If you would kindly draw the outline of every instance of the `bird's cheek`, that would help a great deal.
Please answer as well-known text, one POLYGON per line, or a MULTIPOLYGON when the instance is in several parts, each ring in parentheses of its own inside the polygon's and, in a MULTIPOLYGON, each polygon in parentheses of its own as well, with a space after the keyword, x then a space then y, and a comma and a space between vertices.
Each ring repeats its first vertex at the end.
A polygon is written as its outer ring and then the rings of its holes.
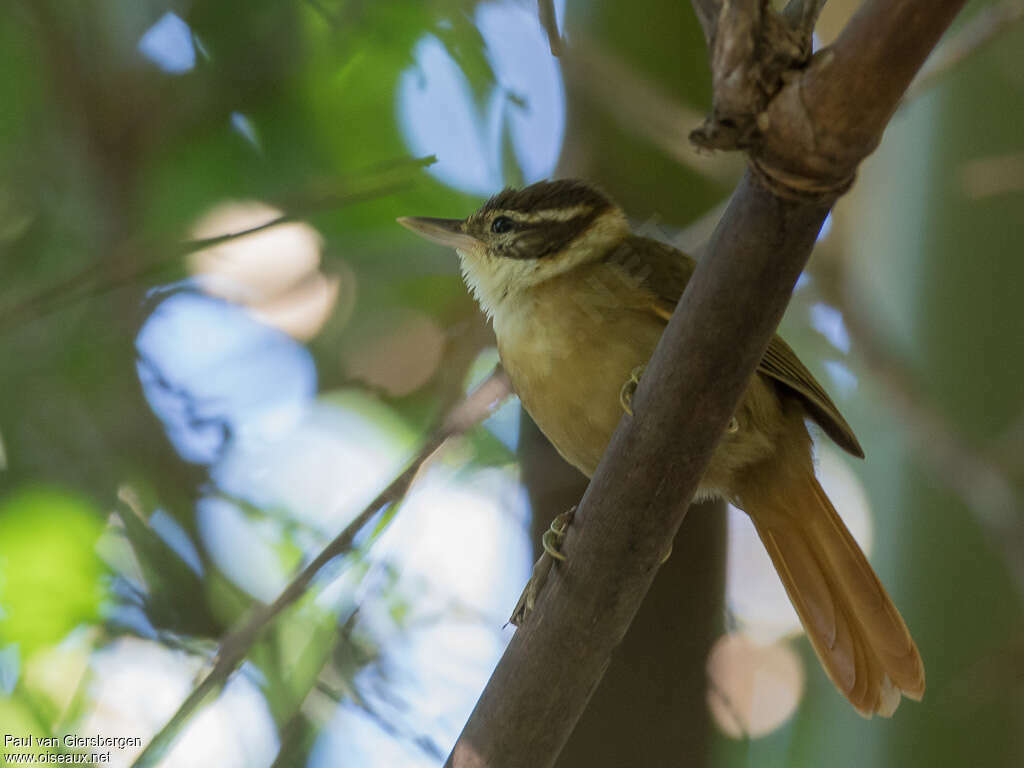
POLYGON ((462 248, 456 249, 457 255, 463 260, 467 260, 473 263, 480 262, 486 258, 486 251, 481 245, 480 247, 462 248))

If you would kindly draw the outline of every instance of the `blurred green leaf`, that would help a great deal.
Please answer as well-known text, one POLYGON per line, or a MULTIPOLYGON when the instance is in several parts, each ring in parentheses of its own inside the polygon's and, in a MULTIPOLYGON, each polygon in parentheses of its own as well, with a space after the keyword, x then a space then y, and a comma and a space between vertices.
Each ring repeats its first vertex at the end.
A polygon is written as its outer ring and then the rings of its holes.
POLYGON ((105 568, 94 550, 103 527, 101 514, 87 499, 48 487, 26 487, 0 500, 0 603, 4 614, 0 622, 0 642, 19 644, 27 655, 42 646, 58 642, 74 627, 84 622, 93 622, 99 618, 99 605, 104 595, 102 580, 105 568))

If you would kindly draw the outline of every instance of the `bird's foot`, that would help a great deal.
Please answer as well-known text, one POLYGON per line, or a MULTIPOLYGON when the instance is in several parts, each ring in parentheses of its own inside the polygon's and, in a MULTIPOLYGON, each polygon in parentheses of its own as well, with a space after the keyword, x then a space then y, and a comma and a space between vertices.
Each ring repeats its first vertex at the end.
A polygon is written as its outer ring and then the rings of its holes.
POLYGON ((566 556, 559 549, 575 514, 576 505, 567 511, 556 516, 552 521, 548 529, 543 535, 541 541, 544 552, 534 565, 532 574, 517 603, 509 620, 512 625, 519 626, 533 610, 537 597, 543 589, 555 560, 564 561, 566 556))
MULTIPOLYGON (((646 365, 642 365, 636 367, 632 370, 628 379, 622 386, 619 394, 620 400, 620 404, 624 411, 631 416, 633 415, 632 405, 632 398, 639 384, 640 379, 645 369, 646 365)), ((740 428, 739 420, 734 416, 727 426, 726 432, 731 435, 737 433, 740 428)))
POLYGON ((620 403, 624 411, 631 416, 633 415, 631 403, 632 399, 644 370, 646 366, 642 365, 636 367, 632 370, 628 379, 622 386, 620 390, 620 403))

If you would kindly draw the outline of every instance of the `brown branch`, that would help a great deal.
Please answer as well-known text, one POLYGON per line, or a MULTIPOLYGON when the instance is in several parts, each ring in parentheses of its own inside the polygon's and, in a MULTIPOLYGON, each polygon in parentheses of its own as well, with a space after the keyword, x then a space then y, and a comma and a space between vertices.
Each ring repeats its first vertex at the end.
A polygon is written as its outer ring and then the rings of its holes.
MULTIPOLYGON (((866 0, 832 48, 815 57, 807 68, 777 73, 782 87, 762 112, 753 113, 759 144, 795 174, 796 186, 763 171, 747 174, 738 187, 645 372, 633 400, 634 418, 624 418, 587 490, 562 548, 569 560, 555 569, 529 620, 517 631, 470 717, 446 764, 454 768, 545 768, 553 764, 581 714, 649 588, 716 445, 772 335, 832 202, 853 176, 858 162, 875 147, 906 86, 965 0, 866 0), (779 149, 782 141, 811 138, 809 160, 779 149), (807 133, 789 133, 796 126, 807 133)), ((746 28, 760 42, 748 50, 762 63, 787 56, 793 41, 781 35, 762 37, 761 4, 737 0, 723 6, 747 18, 722 13, 712 38, 713 62, 738 66, 741 91, 748 64, 722 54, 717 35, 746 28), (774 40, 782 47, 773 53, 758 49, 774 40)), ((715 73, 716 87, 729 88, 729 78, 723 70, 715 73)))
POLYGON ((559 33, 554 5, 554 0, 538 0, 538 14, 541 24, 545 30, 548 37, 550 51, 552 56, 559 57, 563 54, 564 48, 564 43, 559 33))
POLYGON ((193 690, 170 719, 153 738, 132 764, 134 768, 156 765, 163 757, 184 725, 242 662, 252 646, 274 618, 303 595, 314 578, 324 566, 335 558, 351 551, 355 535, 382 510, 401 501, 425 463, 453 436, 463 433, 491 413, 512 391, 506 373, 498 366, 488 378, 450 410, 406 469, 399 475, 336 536, 311 562, 302 569, 271 604, 257 606, 243 624, 230 632, 221 641, 213 668, 193 690))
POLYGON ((754 169, 781 196, 834 198, 850 186, 859 163, 875 149, 889 120, 922 63, 964 3, 960 0, 946 0, 930 4, 908 0, 865 0, 833 45, 810 57, 810 33, 799 24, 792 27, 787 14, 778 14, 760 0, 737 0, 723 5, 712 47, 712 65, 715 88, 714 111, 702 127, 691 133, 691 141, 711 149, 747 149, 754 169))
POLYGON ((851 184, 859 163, 874 150, 889 120, 920 66, 965 2, 961 0, 943 0, 929 3, 912 0, 866 0, 847 24, 834 44, 816 54, 805 71, 788 81, 757 121, 766 128, 753 159, 757 168, 787 193, 839 194, 851 184))
POLYGON ((798 19, 792 24, 763 0, 734 0, 723 3, 717 19, 715 33, 709 42, 713 91, 713 112, 703 125, 689 135, 693 143, 707 149, 755 149, 763 139, 762 133, 768 126, 763 121, 766 107, 784 86, 784 76, 805 66, 811 55, 811 30, 803 27, 804 15, 801 9, 793 13, 798 19))
POLYGON ((721 0, 691 0, 692 5, 698 20, 703 30, 705 39, 710 47, 715 36, 717 25, 717 21, 722 4, 721 0))
POLYGON ((447 764, 459 768, 482 766, 550 766, 566 740, 647 591, 715 446, 782 312, 828 208, 779 200, 748 175, 741 183, 634 396, 635 419, 624 419, 587 491, 563 547, 569 560, 555 569, 529 620, 519 629, 490 680, 447 764))

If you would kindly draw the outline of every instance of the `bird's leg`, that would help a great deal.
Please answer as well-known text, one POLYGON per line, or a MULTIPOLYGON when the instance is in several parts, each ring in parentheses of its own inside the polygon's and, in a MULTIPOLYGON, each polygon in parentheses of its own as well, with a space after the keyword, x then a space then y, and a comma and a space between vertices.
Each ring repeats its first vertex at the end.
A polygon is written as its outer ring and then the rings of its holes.
POLYGON ((560 552, 560 548, 567 530, 573 519, 576 509, 575 505, 567 511, 556 516, 552 521, 548 529, 543 535, 541 540, 544 551, 533 567, 533 572, 517 603, 509 620, 514 626, 520 626, 533 609, 537 598, 546 583, 550 570, 555 560, 564 561, 566 556, 560 552))
MULTIPOLYGON (((631 401, 639 382, 646 366, 642 365, 634 368, 631 372, 629 377, 620 390, 620 403, 624 411, 631 416, 633 415, 631 401)), ((735 415, 730 421, 726 430, 728 434, 734 434, 739 431, 739 423, 735 415)), ((659 563, 664 564, 672 554, 673 548, 671 542, 669 548, 659 563)), ((555 523, 553 521, 552 528, 544 534, 544 542, 545 550, 550 552, 546 542, 547 537, 553 533, 555 523)), ((551 554, 559 559, 564 559, 564 556, 558 553, 551 554)), ((535 576, 537 571, 537 567, 541 565, 541 560, 535 566, 535 576)), ((548 571, 545 570, 544 577, 545 579, 548 571)), ((550 570, 550 563, 546 568, 550 570)), ((512 614, 514 619, 517 614, 512 614)))
POLYGON ((628 379, 622 386, 620 390, 620 403, 624 411, 631 416, 633 415, 631 403, 632 399, 644 370, 646 365, 641 365, 636 367, 632 370, 628 379))

